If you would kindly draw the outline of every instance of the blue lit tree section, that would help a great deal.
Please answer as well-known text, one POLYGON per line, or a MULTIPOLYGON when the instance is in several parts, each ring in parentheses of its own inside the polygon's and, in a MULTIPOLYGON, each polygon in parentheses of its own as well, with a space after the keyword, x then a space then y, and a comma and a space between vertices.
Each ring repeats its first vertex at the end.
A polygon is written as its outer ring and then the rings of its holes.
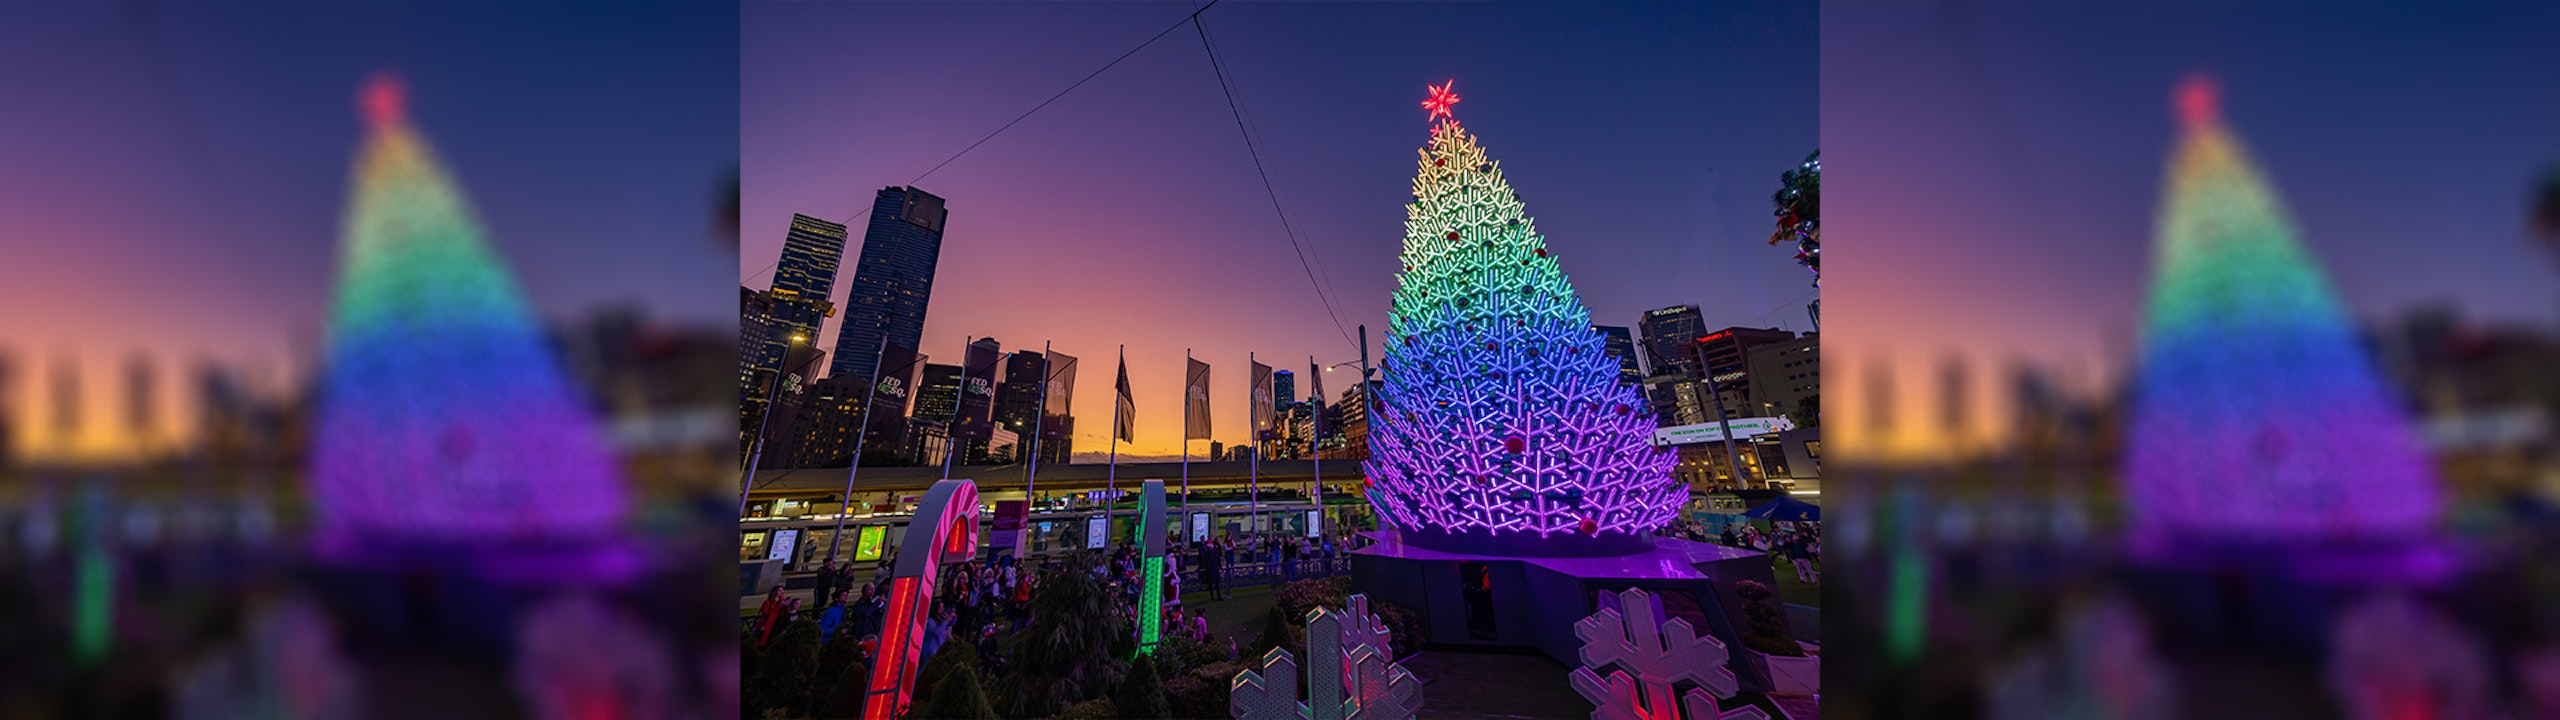
POLYGON ((1390 522, 1407 530, 1541 539, 1558 535, 1641 534, 1666 524, 1689 491, 1669 474, 1675 454, 1650 442, 1656 425, 1635 387, 1618 384, 1618 369, 1572 287, 1498 166, 1446 110, 1457 99, 1443 85, 1425 105, 1440 119, 1419 155, 1383 365, 1384 385, 1371 415, 1371 457, 1365 464, 1377 509, 1390 522))
POLYGON ((628 500, 602 436, 566 382, 502 260, 492 252, 468 202, 405 115, 397 82, 383 77, 364 90, 368 135, 354 166, 353 189, 342 229, 340 276, 330 317, 310 476, 319 534, 326 548, 357 540, 490 543, 596 538, 618 528, 628 500))

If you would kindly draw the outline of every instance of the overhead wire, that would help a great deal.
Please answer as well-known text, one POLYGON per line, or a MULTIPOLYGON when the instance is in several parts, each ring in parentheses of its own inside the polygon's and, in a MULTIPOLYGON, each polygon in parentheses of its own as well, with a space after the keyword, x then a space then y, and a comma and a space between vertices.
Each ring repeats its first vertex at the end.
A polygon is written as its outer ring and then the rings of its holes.
POLYGON ((1262 181, 1283 226, 1284 234, 1290 242, 1304 271, 1327 314, 1348 345, 1357 346, 1358 342, 1341 320, 1323 284, 1318 279, 1306 251, 1279 200, 1277 192, 1261 159, 1257 145, 1247 125, 1224 68, 1196 11, 1190 20, 1198 31, 1222 91, 1226 98, 1240 134, 1244 139, 1258 175, 1262 181))

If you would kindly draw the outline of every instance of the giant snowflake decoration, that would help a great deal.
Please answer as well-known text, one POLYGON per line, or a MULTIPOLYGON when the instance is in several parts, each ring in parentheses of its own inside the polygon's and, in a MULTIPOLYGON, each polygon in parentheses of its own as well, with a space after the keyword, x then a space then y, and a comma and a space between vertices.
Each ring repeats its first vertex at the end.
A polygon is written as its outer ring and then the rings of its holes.
POLYGON ((2329 672, 2330 685, 2347 717, 2356 720, 2380 720, 2413 717, 2445 718, 2452 720, 2488 717, 2492 705, 2488 659, 2480 644, 2461 627, 2403 594, 2391 591, 2350 607, 2337 617, 2332 632, 2329 672))
POLYGON ((678 678, 673 654, 656 639, 656 633, 623 612, 588 595, 570 595, 539 606, 520 621, 516 680, 535 718, 556 719, 608 717, 636 720, 675 718, 679 707, 670 693, 678 678))
POLYGON ((1664 621, 1659 599, 1637 588, 1618 592, 1619 608, 1606 607, 1575 624, 1576 635, 1583 640, 1580 656, 1585 667, 1575 668, 1570 677, 1571 686, 1595 705, 1591 720, 1682 720, 1682 711, 1674 709, 1676 682, 1696 683, 1676 701, 1689 720, 1768 720, 1764 710, 1748 706, 1729 711, 1721 710, 1718 698, 1730 698, 1739 691, 1739 680, 1726 665, 1730 655, 1723 643, 1712 637, 1700 637, 1683 618, 1664 621), (1617 665, 1604 680, 1594 669, 1617 665))
POLYGON ((2147 626, 2136 609, 2120 600, 2108 599, 2070 612, 2057 646, 2034 652, 2009 667, 1994 672, 1986 688, 1992 720, 2023 720, 2049 718, 2082 718, 2094 720, 2151 720, 2173 716, 2176 697, 2171 676, 2153 651, 2147 626))
POLYGON ((1310 612, 1307 637, 1311 665, 1306 671, 1308 700, 1302 704, 1298 699, 1299 668, 1290 652, 1276 647, 1265 655, 1258 670, 1243 670, 1233 681, 1230 697, 1231 713, 1239 720, 1411 720, 1420 710, 1419 681, 1391 659, 1384 643, 1390 635, 1374 616, 1366 615, 1366 597, 1354 596, 1351 611, 1360 616, 1347 622, 1344 614, 1320 607, 1310 612))
POLYGON ((244 717, 311 718, 327 720, 358 717, 363 712, 363 685, 340 646, 331 618, 312 600, 294 598, 254 614, 241 646, 212 654, 205 662, 174 677, 170 715, 185 720, 244 717))

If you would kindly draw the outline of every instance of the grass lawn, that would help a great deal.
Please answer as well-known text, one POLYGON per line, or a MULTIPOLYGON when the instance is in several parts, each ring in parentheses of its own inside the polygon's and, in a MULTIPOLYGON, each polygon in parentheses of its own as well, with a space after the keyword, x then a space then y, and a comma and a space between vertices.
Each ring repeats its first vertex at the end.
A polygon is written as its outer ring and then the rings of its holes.
MULTIPOLYGON (((1792 562, 1775 563, 1776 587, 1781 601, 1788 604, 1803 605, 1816 608, 1822 607, 1820 585, 1807 585, 1798 581, 1792 562)), ((1821 565, 1818 561, 1813 565, 1818 578, 1820 575, 1821 565)))

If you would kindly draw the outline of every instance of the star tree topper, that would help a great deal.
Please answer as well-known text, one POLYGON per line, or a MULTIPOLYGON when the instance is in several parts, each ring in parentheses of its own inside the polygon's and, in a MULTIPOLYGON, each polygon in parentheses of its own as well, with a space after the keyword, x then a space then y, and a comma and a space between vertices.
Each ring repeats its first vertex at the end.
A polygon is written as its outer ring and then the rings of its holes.
POLYGON ((1454 78, 1440 86, 1427 86, 1431 93, 1428 99, 1422 102, 1422 106, 1430 111, 1429 119, 1436 120, 1445 117, 1453 117, 1448 108, 1461 99, 1452 92, 1454 78))

